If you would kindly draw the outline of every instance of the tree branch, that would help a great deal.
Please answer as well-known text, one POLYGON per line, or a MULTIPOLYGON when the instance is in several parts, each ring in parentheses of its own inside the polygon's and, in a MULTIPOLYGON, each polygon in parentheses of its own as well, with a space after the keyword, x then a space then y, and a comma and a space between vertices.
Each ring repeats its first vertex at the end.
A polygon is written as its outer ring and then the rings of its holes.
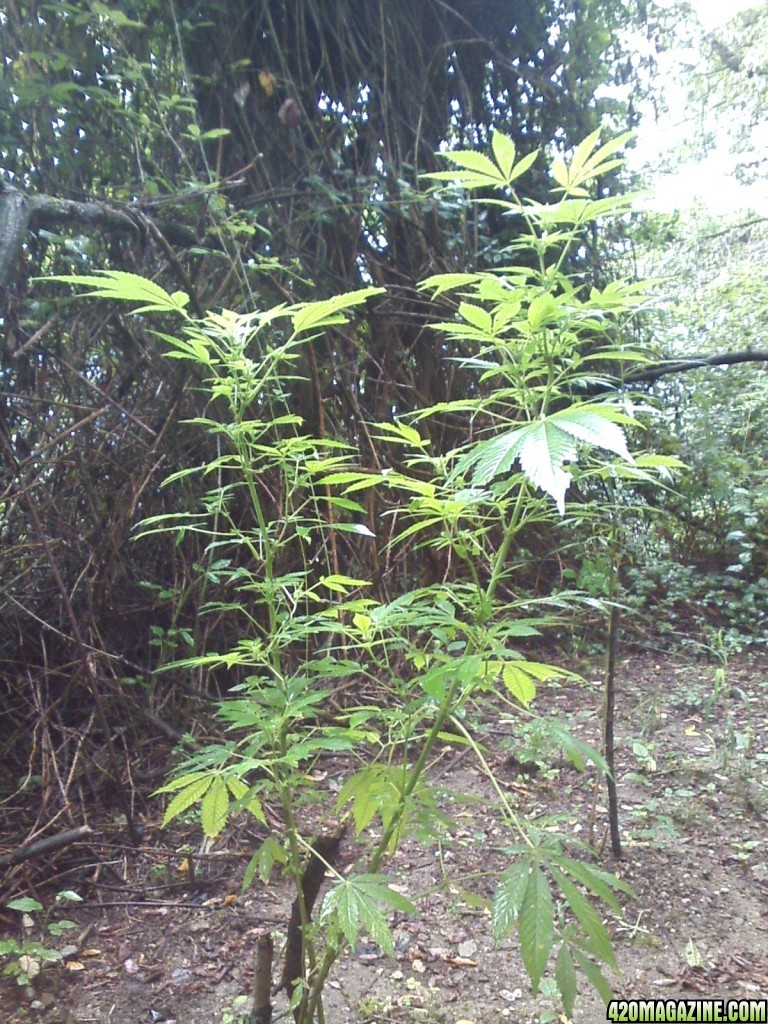
POLYGON ((63 832, 49 836, 17 849, 13 852, 0 857, 0 866, 5 867, 19 863, 23 861, 52 851, 78 841, 91 834, 93 830, 86 825, 63 832))
POLYGON ((665 376, 682 373, 705 367, 732 365, 753 362, 768 362, 768 350, 747 350, 737 352, 717 353, 680 360, 667 360, 629 372, 622 378, 613 378, 591 384, 586 390, 590 395, 601 394, 632 385, 652 383, 665 376))
POLYGON ((768 350, 749 350, 745 351, 722 353, 715 353, 710 355, 693 357, 691 359, 675 361, 666 361, 647 367, 633 371, 625 376, 624 383, 628 384, 653 382, 666 375, 677 374, 708 366, 724 366, 750 362, 768 362, 768 350))
POLYGON ((70 224, 82 224, 112 233, 134 233, 138 238, 144 230, 143 223, 151 223, 169 244, 188 247, 199 244, 198 236, 190 228, 177 222, 157 222, 149 220, 143 211, 134 213, 128 206, 122 208, 99 201, 72 201, 44 195, 28 196, 10 184, 0 181, 0 289, 5 287, 13 274, 27 231, 39 228, 48 228, 70 224))

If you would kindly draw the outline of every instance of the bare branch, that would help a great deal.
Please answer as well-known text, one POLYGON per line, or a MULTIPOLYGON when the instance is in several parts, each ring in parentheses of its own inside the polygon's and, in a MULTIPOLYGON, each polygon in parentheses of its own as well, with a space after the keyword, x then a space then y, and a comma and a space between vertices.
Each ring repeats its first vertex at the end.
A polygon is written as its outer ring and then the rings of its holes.
POLYGON ((694 357, 686 360, 672 361, 666 361, 631 372, 624 377, 623 384, 648 383, 654 382, 664 376, 686 372, 704 367, 732 365, 751 362, 768 362, 768 350, 748 350, 739 352, 715 353, 710 355, 694 357))
POLYGON ((63 832, 49 836, 25 846, 20 847, 11 853, 0 857, 0 866, 9 866, 54 850, 78 841, 91 834, 93 830, 86 825, 63 832))
POLYGON ((652 383, 666 376, 684 373, 692 370, 716 366, 724 366, 755 362, 768 363, 768 350, 747 350, 737 352, 717 353, 678 360, 666 360, 631 371, 621 378, 612 378, 591 384, 586 391, 591 395, 602 394, 632 385, 652 383))
MULTIPOLYGON (((0 289, 4 288, 12 276, 27 232, 39 228, 50 228, 65 225, 78 224, 112 233, 132 233, 139 237, 143 234, 148 219, 144 213, 137 215, 129 208, 98 201, 73 201, 44 195, 28 196, 10 184, 0 181, 0 289)), ((171 245, 192 246, 200 243, 192 229, 177 222, 151 221, 153 228, 171 245)))

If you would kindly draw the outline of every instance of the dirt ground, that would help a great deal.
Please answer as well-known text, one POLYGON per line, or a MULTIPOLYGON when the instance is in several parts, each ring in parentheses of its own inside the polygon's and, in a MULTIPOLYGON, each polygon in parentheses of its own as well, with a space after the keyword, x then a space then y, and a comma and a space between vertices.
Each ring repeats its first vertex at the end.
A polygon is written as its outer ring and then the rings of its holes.
MULTIPOLYGON (((622 975, 611 978, 616 994, 625 998, 768 997, 768 739, 768 658, 739 658, 724 666, 645 653, 622 658, 618 673, 617 771, 624 857, 614 862, 606 848, 601 861, 632 887, 636 898, 624 900, 624 919, 607 918, 622 975)), ((292 898, 280 881, 240 893, 241 875, 259 837, 244 824, 230 828, 211 850, 197 857, 196 887, 180 870, 183 842, 200 843, 200 832, 160 832, 160 806, 153 807, 139 855, 131 856, 119 846, 117 825, 106 823, 78 853, 83 904, 66 914, 79 922, 63 966, 45 967, 31 988, 6 980, 0 987, 0 1020, 52 1024, 163 1024, 236 1024, 249 1010, 256 936, 271 928, 279 950, 292 898)), ((446 747, 434 764, 431 777, 443 790, 444 809, 454 821, 440 844, 425 847, 411 841, 398 852, 387 871, 421 910, 418 919, 393 918, 397 960, 388 960, 366 937, 338 965, 327 988, 327 1024, 384 1024, 416 1021, 473 1024, 562 1022, 549 982, 534 1000, 515 945, 510 939, 493 948, 488 909, 465 897, 468 890, 489 896, 493 873, 506 865, 492 791, 468 753, 446 747)), ((560 814, 563 833, 604 844, 607 818, 605 795, 590 771, 580 774, 538 730, 490 707, 476 727, 498 776, 522 815, 560 814)), ((588 682, 543 687, 536 710, 569 725, 574 734, 591 743, 598 742, 601 668, 574 664, 588 682)), ((606 1019, 602 1002, 581 980, 574 1024, 595 1024, 606 1019)), ((342 763, 327 772, 328 802, 342 780, 342 763)), ((278 996, 273 1020, 291 1020, 283 996, 278 996)))

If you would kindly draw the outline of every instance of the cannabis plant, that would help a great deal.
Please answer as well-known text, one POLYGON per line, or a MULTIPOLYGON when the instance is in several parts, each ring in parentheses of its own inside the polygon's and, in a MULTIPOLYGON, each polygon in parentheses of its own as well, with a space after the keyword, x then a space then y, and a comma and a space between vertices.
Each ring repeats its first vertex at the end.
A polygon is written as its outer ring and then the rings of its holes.
MULTIPOLYGON (((215 414, 191 422, 219 442, 216 459, 177 471, 165 483, 196 475, 206 489, 200 507, 145 520, 136 535, 195 532, 205 537, 208 582, 216 582, 204 613, 231 616, 238 624, 238 640, 226 650, 198 652, 169 666, 176 673, 227 668, 235 681, 217 710, 229 737, 206 745, 177 766, 161 792, 167 799, 165 825, 197 806, 205 835, 216 838, 235 812, 252 814, 266 831, 245 872, 244 886, 267 881, 277 866, 291 882, 295 895, 279 984, 288 994, 297 1024, 323 1021, 323 990, 333 964, 365 931, 388 955, 394 952, 388 912, 416 913, 416 906, 391 884, 385 869, 405 838, 439 836, 444 824, 428 765, 438 742, 468 746, 495 793, 496 812, 507 836, 497 851, 504 860, 491 902, 493 939, 515 934, 535 993, 550 965, 566 1012, 572 1012, 580 970, 607 1000, 611 991, 602 969, 618 967, 596 900, 617 914, 623 883, 575 854, 542 822, 522 820, 497 780, 468 722, 467 711, 490 694, 530 707, 539 685, 567 671, 526 658, 518 647, 552 622, 556 601, 535 605, 513 596, 517 541, 530 525, 568 515, 571 483, 594 472, 649 478, 664 461, 628 450, 638 414, 621 398, 594 386, 605 370, 643 357, 623 343, 622 325, 644 297, 642 286, 618 280, 598 289, 568 273, 569 260, 584 243, 585 231, 628 208, 632 197, 595 197, 595 183, 616 166, 626 135, 601 146, 596 133, 551 166, 557 189, 550 204, 526 202, 515 190, 536 156, 518 159, 512 141, 497 132, 490 152, 445 153, 453 168, 429 176, 440 187, 460 188, 467 205, 473 188, 496 189, 502 213, 521 225, 507 263, 494 270, 434 275, 420 287, 455 312, 432 323, 447 357, 459 362, 471 383, 463 398, 361 428, 377 456, 362 466, 357 448, 338 438, 310 434, 292 403, 292 386, 317 336, 339 328, 358 304, 375 302, 380 290, 372 287, 325 300, 250 312, 189 315, 186 297, 122 272, 64 279, 89 288, 92 296, 130 301, 143 316, 172 315, 177 327, 162 333, 169 357, 189 361, 210 397, 215 414), (447 571, 439 581, 383 596, 368 571, 347 572, 340 563, 339 538, 352 536, 365 566, 365 548, 374 545, 385 564, 405 545, 434 549, 447 571), (466 443, 448 452, 433 451, 419 427, 429 418, 461 418, 466 443), (335 798, 323 785, 321 766, 343 764, 344 780, 335 798), (333 692, 364 693, 377 685, 387 700, 332 702, 333 692)), ((271 942, 262 936, 259 992, 253 1020, 269 1021, 271 942)), ((596 752, 570 744, 575 762, 602 761, 596 752)), ((560 606, 578 599, 560 594, 560 606)))

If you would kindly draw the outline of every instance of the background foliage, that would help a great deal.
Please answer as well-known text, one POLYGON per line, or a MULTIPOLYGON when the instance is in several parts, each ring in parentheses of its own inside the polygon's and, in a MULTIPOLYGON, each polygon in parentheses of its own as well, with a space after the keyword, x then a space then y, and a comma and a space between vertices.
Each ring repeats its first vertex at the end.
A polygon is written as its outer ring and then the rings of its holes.
MULTIPOLYGON (((215 458, 215 443, 183 422, 194 415, 219 416, 219 406, 199 391, 196 368, 159 358, 157 341, 141 320, 106 302, 83 308, 50 275, 104 268, 134 272, 190 295, 190 309, 254 309, 373 284, 388 290, 300 355, 290 399, 311 433, 351 443, 364 465, 399 464, 398 446, 374 447, 364 424, 472 392, 476 379, 451 360, 463 346, 426 328, 426 300, 415 284, 429 273, 488 266, 520 228, 494 207, 436 194, 419 185, 419 173, 435 169, 438 148, 487 144, 492 125, 510 134, 521 155, 538 152, 531 189, 542 198, 550 182, 546 146, 564 150, 604 118, 623 124, 622 108, 594 94, 605 79, 624 74, 616 31, 631 9, 621 4, 460 2, 334 4, 308 3, 42 3, 14 0, 0 16, 6 58, 0 83, 0 145, 3 185, 58 204, 36 210, 4 295, 0 374, 2 421, 2 647, 4 704, 18 724, 31 716, 33 731, 49 729, 34 709, 47 708, 59 729, 52 745, 66 761, 74 752, 72 726, 84 726, 78 693, 83 670, 62 596, 66 594, 113 714, 128 722, 127 744, 137 743, 145 725, 132 714, 137 690, 149 692, 148 710, 183 725, 194 697, 189 688, 149 682, 152 669, 185 649, 205 650, 211 633, 223 641, 234 627, 225 614, 204 623, 198 612, 207 588, 199 537, 129 543, 131 525, 140 517, 194 506, 196 484, 186 477, 162 491, 157 484, 169 471, 215 458)), ((405 549, 382 564, 382 552, 368 553, 365 566, 380 594, 393 594, 413 580, 437 580, 446 570, 438 557, 405 549)), ((426 426, 438 450, 448 450, 465 433, 462 416, 446 414, 426 426)), ((355 574, 359 550, 341 536, 337 557, 355 574)), ((379 498, 370 496, 369 522, 383 510, 379 498)), ((589 262, 593 239, 586 237, 580 260, 589 262)), ((47 777, 51 761, 33 772, 47 777)), ((5 749, 11 766, 20 751, 5 749)))

